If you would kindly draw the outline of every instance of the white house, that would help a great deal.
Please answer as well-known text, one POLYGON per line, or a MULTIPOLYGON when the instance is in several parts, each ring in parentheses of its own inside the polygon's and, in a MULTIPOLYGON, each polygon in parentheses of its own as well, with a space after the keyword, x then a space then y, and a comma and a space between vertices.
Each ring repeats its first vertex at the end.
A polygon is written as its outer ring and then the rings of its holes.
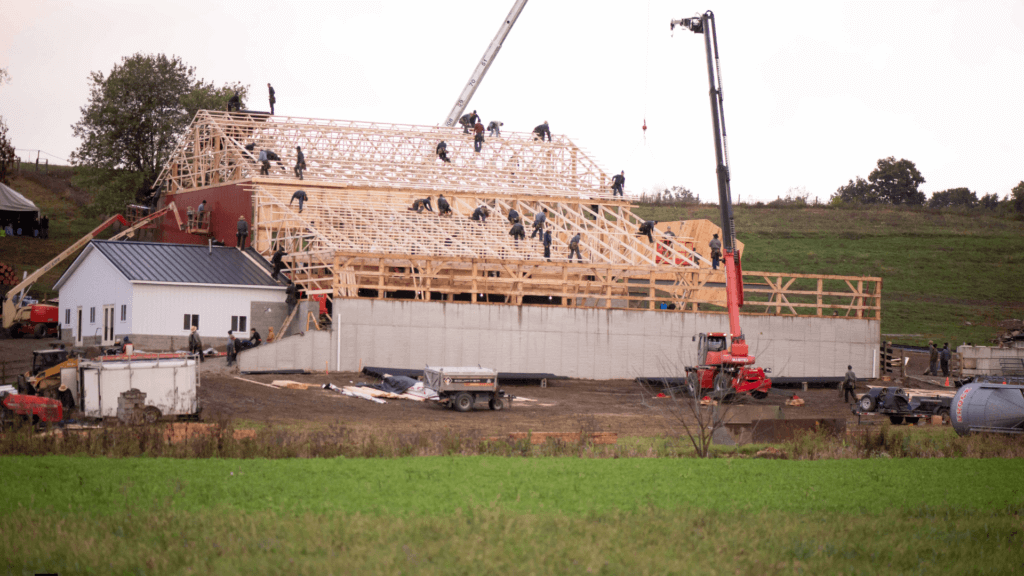
POLYGON ((267 327, 283 321, 286 310, 284 284, 272 279, 270 265, 253 250, 240 251, 234 248, 176 244, 93 240, 54 286, 59 292, 62 339, 78 345, 111 345, 128 334, 139 350, 172 350, 186 348, 191 325, 197 326, 206 346, 225 342, 229 329, 246 335, 254 323, 265 339, 267 327))

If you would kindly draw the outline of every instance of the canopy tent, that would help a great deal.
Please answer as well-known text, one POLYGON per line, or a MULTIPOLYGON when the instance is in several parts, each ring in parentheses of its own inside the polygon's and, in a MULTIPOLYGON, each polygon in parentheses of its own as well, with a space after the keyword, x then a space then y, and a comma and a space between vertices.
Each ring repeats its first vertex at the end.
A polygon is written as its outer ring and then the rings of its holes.
POLYGON ((21 212, 39 212, 38 207, 31 201, 16 191, 0 182, 0 211, 21 212))

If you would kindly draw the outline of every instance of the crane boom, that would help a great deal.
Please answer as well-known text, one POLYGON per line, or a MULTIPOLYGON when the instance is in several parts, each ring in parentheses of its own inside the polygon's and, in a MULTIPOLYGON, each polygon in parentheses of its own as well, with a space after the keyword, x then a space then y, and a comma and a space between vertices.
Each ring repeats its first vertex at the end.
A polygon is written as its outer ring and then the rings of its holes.
POLYGON ((516 0, 511 10, 499 29, 496 35, 485 51, 484 55, 475 68, 471 76, 445 121, 444 126, 449 127, 454 126, 465 110, 476 90, 479 86, 494 60, 502 45, 526 4, 528 0, 516 0))

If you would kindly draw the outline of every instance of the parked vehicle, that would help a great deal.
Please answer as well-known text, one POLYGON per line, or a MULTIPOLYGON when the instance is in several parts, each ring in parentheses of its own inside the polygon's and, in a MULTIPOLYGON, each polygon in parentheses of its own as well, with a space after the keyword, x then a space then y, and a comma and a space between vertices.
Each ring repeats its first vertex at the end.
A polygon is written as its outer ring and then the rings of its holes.
POLYGON ((472 409, 476 402, 486 400, 492 410, 503 410, 505 398, 510 402, 514 397, 499 389, 497 371, 476 367, 428 367, 424 370, 425 386, 438 394, 440 403, 445 404, 461 412, 466 412, 472 409))
POLYGON ((873 387, 854 404, 852 410, 857 415, 887 415, 893 425, 906 424, 916 424, 920 419, 935 415, 939 415, 948 418, 952 398, 945 396, 912 396, 903 389, 898 387, 873 387))

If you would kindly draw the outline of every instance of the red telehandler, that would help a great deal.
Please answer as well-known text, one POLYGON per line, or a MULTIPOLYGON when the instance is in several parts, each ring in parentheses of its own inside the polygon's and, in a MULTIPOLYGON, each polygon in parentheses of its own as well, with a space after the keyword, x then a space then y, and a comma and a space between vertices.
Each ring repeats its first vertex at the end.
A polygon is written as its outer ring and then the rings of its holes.
POLYGON ((726 270, 726 290, 730 333, 698 334, 698 366, 686 367, 686 382, 690 390, 697 392, 698 385, 701 395, 707 394, 726 401, 738 394, 748 393, 756 399, 766 398, 772 383, 764 374, 771 370, 754 367, 755 358, 751 355, 739 323, 739 310, 743 303, 742 271, 739 253, 737 249, 731 196, 723 97, 714 14, 709 11, 697 17, 671 21, 673 31, 677 25, 704 36, 710 89, 710 97, 717 168, 717 179, 721 217, 723 263, 726 270))

